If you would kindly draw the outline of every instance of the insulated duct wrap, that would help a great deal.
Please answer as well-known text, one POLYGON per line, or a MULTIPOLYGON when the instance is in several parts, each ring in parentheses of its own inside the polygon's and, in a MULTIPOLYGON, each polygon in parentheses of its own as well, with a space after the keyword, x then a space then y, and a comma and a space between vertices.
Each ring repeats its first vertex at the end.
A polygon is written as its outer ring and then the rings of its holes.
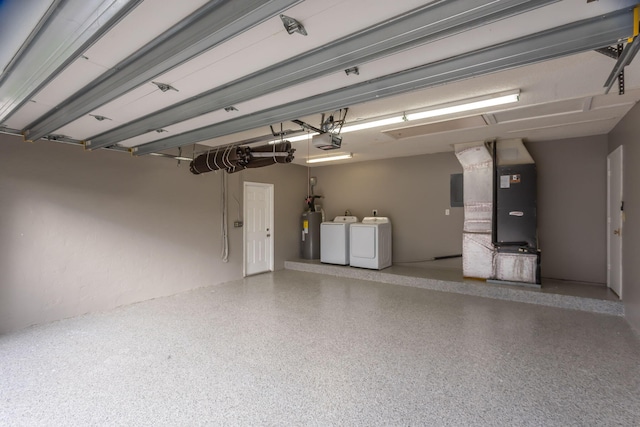
POLYGON ((217 170, 224 170, 229 173, 233 173, 248 168, 255 168, 267 166, 278 163, 290 163, 294 158, 293 154, 296 150, 291 148, 291 144, 288 140, 279 143, 254 147, 243 146, 235 147, 227 147, 209 151, 196 157, 190 164, 190 171, 195 175, 217 170))
POLYGON ((538 274, 538 256, 534 254, 514 253, 497 252, 495 256, 495 278, 499 280, 513 282, 519 282, 536 283, 536 279, 538 274))
POLYGON ((491 234, 483 233, 471 233, 463 232, 463 274, 465 277, 482 278, 492 278, 493 276, 495 251, 492 244, 491 234))
POLYGON ((463 260, 463 276, 470 277, 487 279, 493 277, 494 251, 492 243, 493 182, 493 157, 483 142, 473 144, 461 144, 456 147, 456 156, 463 168, 464 194, 463 260))

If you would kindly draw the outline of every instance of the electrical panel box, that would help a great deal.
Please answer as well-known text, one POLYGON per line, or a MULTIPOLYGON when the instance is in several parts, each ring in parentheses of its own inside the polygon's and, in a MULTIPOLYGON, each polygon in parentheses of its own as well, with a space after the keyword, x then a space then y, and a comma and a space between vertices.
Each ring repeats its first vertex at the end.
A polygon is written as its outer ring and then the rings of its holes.
POLYGON ((537 182, 536 164, 497 166, 496 187, 496 203, 495 242, 500 250, 537 249, 537 182))
POLYGON ((464 207, 464 188, 463 173, 457 174, 450 174, 450 207, 464 207))

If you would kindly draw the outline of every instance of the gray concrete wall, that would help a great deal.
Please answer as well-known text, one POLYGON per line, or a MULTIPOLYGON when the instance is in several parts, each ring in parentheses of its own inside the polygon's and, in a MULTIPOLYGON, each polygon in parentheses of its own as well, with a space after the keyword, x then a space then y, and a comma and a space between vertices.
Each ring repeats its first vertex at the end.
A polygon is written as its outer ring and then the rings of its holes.
POLYGON ((536 162, 538 177, 538 224, 539 246, 542 250, 541 273, 542 277, 606 284, 606 218, 607 184, 606 159, 608 151, 606 135, 581 138, 529 143, 525 145, 536 162))
MULTIPOLYGON (((229 175, 229 209, 230 263, 221 263, 220 208, 221 172, 192 176, 184 163, 179 169, 173 161, 148 157, 141 158, 105 151, 86 153, 77 147, 41 142, 29 145, 14 137, 0 136, 0 328, 5 331, 192 289, 239 278, 242 274, 242 229, 231 226, 241 210, 243 181, 274 183, 275 198, 275 267, 282 268, 285 260, 297 258, 299 249, 299 220, 307 190, 307 169, 296 165, 278 165, 229 175)), ((461 253, 463 208, 449 208, 449 176, 462 171, 453 153, 438 154, 311 168, 311 175, 318 178, 316 193, 326 196, 321 202, 329 219, 348 209, 360 218, 371 215, 372 208, 393 219, 395 263, 461 253)), ((606 276, 606 136, 527 144, 539 169, 539 231, 543 257, 542 276, 604 283, 606 276), (574 251, 575 245, 589 250, 574 251)), ((626 185, 628 204, 625 246, 625 302, 630 318, 640 318, 636 281, 640 274, 630 258, 640 243, 629 226, 634 220, 633 185, 626 185)), ((610 151, 622 141, 633 141, 640 113, 637 108, 610 134, 610 151)), ((632 166, 640 149, 632 144, 627 153, 625 179, 628 184, 636 179, 632 166)))
POLYGON ((640 187, 637 183, 640 183, 640 148, 640 105, 636 105, 618 124, 609 135, 609 152, 622 145, 624 150, 623 157, 623 195, 626 219, 623 228, 623 300, 625 307, 625 317, 638 333, 640 333, 640 264, 637 259, 640 252, 640 187))
POLYGON ((275 183, 275 268, 283 268, 284 261, 298 255, 298 220, 306 193, 306 168, 292 165, 277 165, 229 175, 229 223, 230 256, 228 264, 221 261, 221 172, 193 176, 185 163, 179 169, 174 161, 151 157, 135 158, 126 154, 102 151, 88 153, 77 147, 45 142, 28 144, 15 137, 0 135, 0 332, 110 308, 236 279, 242 276, 242 228, 233 229, 233 221, 241 208, 243 180, 275 183))
POLYGON ((346 208, 361 219, 365 216, 371 216, 373 208, 378 210, 378 215, 391 217, 393 233, 393 262, 400 262, 420 260, 438 256, 461 254, 462 244, 463 208, 450 208, 450 174, 463 172, 453 152, 339 165, 332 165, 313 168, 310 175, 317 177, 316 193, 325 196, 321 201, 328 219, 344 214, 346 208), (450 216, 445 216, 445 209, 450 209, 450 216))
MULTIPOLYGON (((437 154, 313 168, 311 174, 318 178, 317 193, 326 197, 321 201, 329 218, 343 214, 347 208, 360 218, 371 215, 371 209, 379 209, 379 215, 390 216, 393 224, 394 262, 423 259, 438 256, 461 253, 463 214, 462 208, 450 208, 451 216, 445 216, 445 209, 449 208, 449 174, 462 172, 453 152, 437 154)), ((593 137, 526 144, 537 163, 538 173, 538 201, 539 235, 542 252, 542 275, 546 277, 603 284, 606 280, 606 170, 607 136, 593 137)))

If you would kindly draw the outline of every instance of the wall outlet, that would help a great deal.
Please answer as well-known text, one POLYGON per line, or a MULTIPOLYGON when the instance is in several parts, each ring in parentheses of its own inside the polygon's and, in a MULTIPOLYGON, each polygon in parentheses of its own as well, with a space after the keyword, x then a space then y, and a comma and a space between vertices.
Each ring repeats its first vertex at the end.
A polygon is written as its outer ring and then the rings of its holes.
POLYGON ((234 221, 234 228, 241 228, 243 225, 243 221, 237 220, 238 221, 234 221))
POLYGON ((450 209, 445 209, 445 215, 448 216, 450 215, 450 209))
POLYGON ((377 209, 373 209, 372 212, 373 216, 377 216, 378 215, 378 211, 377 209))

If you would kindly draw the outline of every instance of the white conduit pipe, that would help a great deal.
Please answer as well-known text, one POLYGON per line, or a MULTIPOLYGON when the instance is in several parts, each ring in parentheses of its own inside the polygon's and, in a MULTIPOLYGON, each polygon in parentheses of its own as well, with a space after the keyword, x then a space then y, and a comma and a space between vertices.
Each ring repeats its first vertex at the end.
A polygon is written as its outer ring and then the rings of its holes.
POLYGON ((222 178, 221 183, 221 210, 222 208, 221 217, 221 229, 223 244, 221 256, 222 261, 226 263, 228 262, 229 250, 228 234, 227 213, 228 208, 227 203, 227 173, 221 173, 222 178))

